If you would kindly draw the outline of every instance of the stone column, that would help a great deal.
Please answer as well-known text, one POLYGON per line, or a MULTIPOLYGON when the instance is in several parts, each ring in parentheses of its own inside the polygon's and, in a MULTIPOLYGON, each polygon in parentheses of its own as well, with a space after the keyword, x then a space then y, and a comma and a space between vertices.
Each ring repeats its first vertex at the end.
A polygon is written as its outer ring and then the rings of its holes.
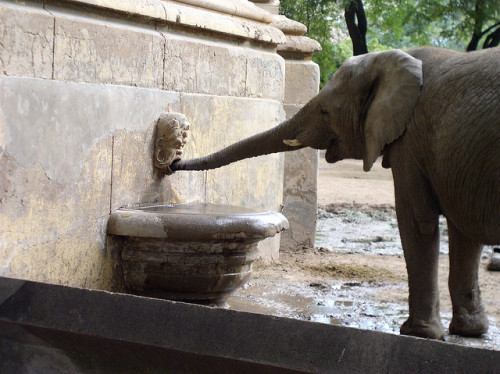
MULTIPOLYGON (((317 215, 317 187, 318 165, 318 151, 310 148, 306 148, 298 151, 285 153, 285 157, 283 201, 284 207, 283 214, 288 218, 291 228, 282 235, 280 249, 291 251, 314 246, 317 215)), ((283 31, 287 39, 287 43, 278 45, 278 52, 285 60, 285 96, 283 104, 287 118, 291 117, 306 103, 319 92, 319 66, 311 60, 312 54, 322 49, 319 43, 302 35, 307 31, 306 27, 302 24, 282 16, 275 15, 273 25, 283 31)))

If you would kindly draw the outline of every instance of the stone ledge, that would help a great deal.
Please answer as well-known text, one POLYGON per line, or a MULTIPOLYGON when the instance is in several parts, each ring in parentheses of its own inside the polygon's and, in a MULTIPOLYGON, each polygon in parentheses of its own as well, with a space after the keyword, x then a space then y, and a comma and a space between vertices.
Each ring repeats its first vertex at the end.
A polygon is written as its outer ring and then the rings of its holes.
POLYGON ((223 13, 266 23, 271 23, 273 19, 272 15, 251 3, 251 2, 244 0, 174 0, 178 2, 188 4, 202 8, 213 10, 223 13))
POLYGON ((269 25, 272 20, 271 15, 250 3, 246 4, 242 1, 232 1, 228 3, 218 0, 182 0, 183 4, 179 2, 155 0, 60 0, 56 3, 66 4, 78 8, 92 8, 107 12, 125 14, 127 17, 157 22, 161 25, 170 25, 174 24, 183 27, 188 27, 205 30, 276 45, 285 42, 285 37, 281 31, 269 25), (195 9, 194 4, 201 7, 195 9))
POLYGON ((286 43, 278 45, 278 53, 284 52, 288 52, 308 54, 312 55, 312 54, 322 50, 321 45, 317 41, 304 36, 288 35, 286 37, 286 43))
POLYGON ((281 30, 286 35, 286 41, 278 46, 278 53, 286 58, 293 59, 306 59, 311 57, 315 53, 322 50, 321 45, 316 40, 303 36, 301 36, 307 32, 306 26, 298 22, 281 15, 275 15, 271 25, 281 30))
POLYGON ((287 35, 304 35, 307 31, 307 27, 303 24, 299 22, 290 19, 285 16, 281 15, 274 15, 273 21, 271 25, 281 30, 287 35))
POLYGON ((166 13, 166 20, 168 23, 191 27, 208 31, 214 31, 220 33, 272 44, 276 45, 286 42, 284 34, 279 30, 267 24, 260 23, 250 20, 209 11, 173 3, 164 2, 166 13))

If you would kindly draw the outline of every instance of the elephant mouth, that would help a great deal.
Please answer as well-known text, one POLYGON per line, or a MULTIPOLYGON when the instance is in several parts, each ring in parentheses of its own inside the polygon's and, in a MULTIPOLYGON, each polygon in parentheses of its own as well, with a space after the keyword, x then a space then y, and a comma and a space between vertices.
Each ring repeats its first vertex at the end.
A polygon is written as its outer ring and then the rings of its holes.
POLYGON ((345 158, 341 155, 338 139, 332 139, 327 149, 325 156, 325 160, 329 163, 334 163, 343 159, 345 158))

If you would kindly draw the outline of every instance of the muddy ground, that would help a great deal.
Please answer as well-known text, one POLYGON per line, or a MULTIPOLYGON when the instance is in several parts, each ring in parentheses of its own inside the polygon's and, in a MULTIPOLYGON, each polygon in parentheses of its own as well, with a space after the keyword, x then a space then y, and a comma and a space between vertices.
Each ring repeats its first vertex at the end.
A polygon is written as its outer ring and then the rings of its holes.
MULTIPOLYGON (((347 160, 332 166, 320 161, 318 193, 319 210, 316 248, 301 249, 297 252, 281 252, 279 261, 269 266, 256 265, 252 280, 228 300, 229 308, 269 314, 393 333, 398 333, 399 327, 407 317, 407 276, 393 206, 394 199, 391 173, 378 165, 369 173, 362 172, 361 163, 347 160)), ((477 339, 465 339, 447 334, 446 341, 500 350, 500 272, 490 272, 485 269, 492 249, 488 247, 483 252, 480 273, 480 278, 483 300, 490 323, 490 331, 484 337, 477 339)), ((448 266, 446 225, 443 219, 441 225, 440 286, 442 326, 447 327, 451 318, 451 306, 447 285, 448 266)))

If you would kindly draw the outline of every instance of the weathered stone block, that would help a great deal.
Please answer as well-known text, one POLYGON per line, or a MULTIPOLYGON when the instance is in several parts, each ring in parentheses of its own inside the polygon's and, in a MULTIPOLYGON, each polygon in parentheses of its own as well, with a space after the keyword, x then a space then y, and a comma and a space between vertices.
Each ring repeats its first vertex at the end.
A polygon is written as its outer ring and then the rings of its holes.
MULTIPOLYGON (((196 144, 196 155, 205 155, 211 153, 242 139, 277 125, 283 113, 279 103, 272 101, 260 101, 238 98, 185 95, 183 99, 183 106, 182 111, 191 122, 192 142, 196 144), (198 142, 203 139, 203 143, 198 142)), ((223 168, 207 171, 207 201, 235 205, 247 206, 251 208, 278 209, 281 203, 281 171, 280 166, 282 155, 276 154, 243 160, 229 165, 223 168)))
POLYGON ((164 199, 167 203, 180 201, 175 191, 185 191, 188 196, 196 196, 196 191, 203 190, 198 194, 204 197, 204 189, 189 180, 189 173, 164 179, 154 175, 150 147, 154 125, 160 114, 167 109, 179 110, 180 95, 159 90, 75 83, 12 77, 1 77, 0 85, 0 274, 80 286, 110 289, 113 260, 105 245, 105 230, 107 218, 111 210, 118 206, 164 199))
POLYGON ((172 39, 170 35, 166 35, 166 42, 164 72, 164 89, 168 90, 193 93, 211 94, 235 96, 245 96, 246 69, 247 61, 245 49, 237 47, 225 47, 212 44, 205 44, 198 41, 191 41, 184 39, 172 39))
POLYGON ((95 83, 106 83, 145 87, 162 88, 163 80, 164 38, 153 30, 135 28, 124 24, 118 24, 110 22, 103 24, 77 18, 64 18, 63 14, 56 13, 55 31, 54 74, 56 80, 95 83))
POLYGON ((0 175, 2 194, 0 205, 0 273, 5 275, 94 288, 107 288, 110 278, 111 264, 105 250, 103 229, 109 211, 111 147, 111 137, 107 137, 93 147, 84 163, 80 177, 72 183, 61 183, 51 180, 42 166, 36 163, 28 167, 21 167, 6 151, 0 158, 0 175))
MULTIPOLYGON (((317 214, 317 190, 318 168, 318 151, 310 148, 307 148, 292 152, 285 153, 284 166, 283 203, 284 206, 283 213, 289 221, 290 225, 290 229, 283 233, 280 248, 282 250, 295 250, 301 247, 313 247, 315 242, 317 214)), ((285 110, 287 114, 287 118, 291 118, 301 107, 300 105, 285 105, 285 110)))
POLYGON ((319 67, 316 63, 309 61, 302 61, 286 60, 286 86, 284 98, 284 104, 303 105, 318 93, 319 81, 319 67))
MULTIPOLYGON (((160 175, 155 169, 152 161, 153 149, 154 122, 151 127, 141 132, 131 132, 123 130, 116 131, 113 136, 114 141, 113 146, 113 180, 112 211, 122 206, 131 206, 137 204, 144 204, 160 202, 171 203, 180 203, 190 201, 204 201, 205 195, 205 175, 200 172, 180 172, 170 176, 160 175)), ((187 154, 191 153, 188 149, 187 154)))
MULTIPOLYGON (((183 95, 182 110, 191 123, 192 137, 190 141, 195 148, 194 156, 199 156, 211 153, 242 139, 272 127, 282 120, 284 115, 280 103, 273 101, 192 95, 183 95)), ((279 211, 282 200, 282 180, 283 154, 274 154, 245 160, 214 170, 203 172, 206 176, 206 202, 217 203, 279 211)), ((278 244, 277 239, 267 240, 260 244, 261 256, 268 259, 277 258, 278 244)))
POLYGON ((49 178, 60 183, 72 183, 79 178, 88 153, 96 143, 117 129, 126 129, 130 131, 146 131, 157 119, 161 113, 170 107, 174 109, 180 98, 179 94, 165 92, 160 90, 142 89, 119 86, 110 86, 19 78, 0 78, 0 103, 4 118, 5 148, 20 165, 26 167, 37 163, 41 164, 49 178))
POLYGON ((250 51, 247 62, 247 97, 264 98, 277 100, 281 102, 284 96, 285 68, 284 60, 279 55, 270 53, 265 53, 254 51, 250 51))
POLYGON ((313 247, 315 241, 317 206, 317 184, 318 162, 318 151, 310 148, 306 148, 292 152, 285 153, 285 165, 283 190, 284 200, 284 206, 283 213, 289 221, 290 225, 290 229, 282 234, 281 249, 297 249, 301 247, 313 247))
MULTIPOLYGON (((285 158, 283 193, 284 206, 283 214, 289 219, 290 229, 282 235, 280 250, 296 250, 302 247, 313 247, 315 242, 317 211, 317 195, 318 151, 310 148, 286 153, 285 158)), ((302 106, 318 93, 319 83, 319 66, 311 61, 299 60, 286 60, 286 81, 284 106, 287 118, 293 117, 302 106)))
POLYGON ((41 7, 22 7, 1 2, 0 5, 0 74, 12 76, 24 76, 44 78, 52 79, 53 49, 54 18, 41 7))
POLYGON ((220 44, 205 43, 198 40, 177 39, 173 38, 171 33, 165 33, 166 41, 166 46, 164 72, 165 89, 184 92, 259 98, 271 99, 281 101, 283 97, 284 63, 281 57, 275 54, 238 47, 220 44))
MULTIPOLYGON (((109 134, 109 123, 102 123, 103 116, 108 115, 103 108, 109 98, 104 86, 97 88, 90 85, 58 82, 40 79, 9 77, 0 77, 0 111, 3 118, 4 150, 20 167, 28 168, 34 165, 40 165, 49 180, 63 184, 75 183, 80 177, 88 160, 88 155, 96 144, 109 134)), ((116 108, 116 113, 120 112, 123 108, 116 108)))

